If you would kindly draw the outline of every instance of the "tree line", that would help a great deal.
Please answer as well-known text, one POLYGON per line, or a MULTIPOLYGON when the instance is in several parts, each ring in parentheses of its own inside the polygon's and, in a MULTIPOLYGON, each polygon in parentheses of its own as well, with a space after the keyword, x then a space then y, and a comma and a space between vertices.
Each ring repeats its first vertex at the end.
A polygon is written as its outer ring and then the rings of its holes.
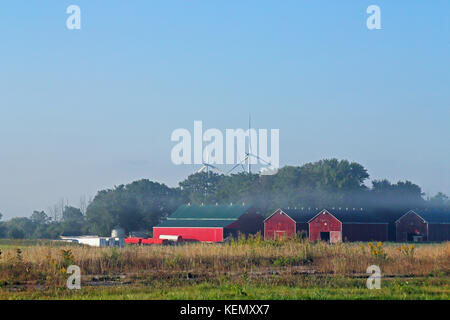
POLYGON ((229 175, 219 174, 211 171, 192 174, 179 183, 178 187, 172 188, 160 183, 144 179, 98 192, 92 201, 78 208, 61 203, 45 212, 40 210, 34 211, 30 217, 13 218, 7 221, 0 221, 0 237, 15 238, 41 238, 52 239, 64 235, 96 234, 104 236, 109 235, 114 226, 119 225, 127 231, 147 231, 164 219, 180 205, 185 203, 200 204, 251 204, 267 215, 279 207, 332 208, 361 208, 383 212, 400 212, 413 208, 435 208, 450 209, 450 200, 443 192, 425 200, 421 187, 409 181, 400 181, 394 184, 385 179, 370 181, 370 187, 366 184, 369 179, 368 171, 360 164, 346 160, 328 159, 299 166, 284 166, 274 175, 267 175, 240 173, 229 175))

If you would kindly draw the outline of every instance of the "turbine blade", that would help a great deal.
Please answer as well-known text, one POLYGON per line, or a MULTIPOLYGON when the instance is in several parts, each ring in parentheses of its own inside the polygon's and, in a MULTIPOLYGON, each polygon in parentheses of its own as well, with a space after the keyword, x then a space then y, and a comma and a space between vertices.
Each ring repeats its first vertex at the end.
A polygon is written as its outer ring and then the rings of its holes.
POLYGON ((206 169, 206 165, 202 166, 197 172, 197 173, 201 173, 202 172, 206 169))

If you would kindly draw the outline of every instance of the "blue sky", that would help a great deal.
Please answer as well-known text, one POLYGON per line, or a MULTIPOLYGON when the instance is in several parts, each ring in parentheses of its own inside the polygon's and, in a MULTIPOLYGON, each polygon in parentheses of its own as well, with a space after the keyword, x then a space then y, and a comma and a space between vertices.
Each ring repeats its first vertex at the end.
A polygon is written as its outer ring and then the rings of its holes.
POLYGON ((359 162, 368 169, 372 179, 385 178, 395 181, 408 179, 420 185, 428 195, 441 191, 450 195, 450 32, 450 1, 265 1, 165 1, 9 0, 0 2, 0 211, 6 217, 29 216, 34 209, 45 210, 63 197, 76 206, 81 195, 94 195, 100 189, 145 178, 175 185, 199 166, 174 166, 169 158, 174 143, 169 140, 173 130, 179 128, 193 129, 193 120, 202 120, 206 128, 245 128, 251 112, 254 128, 280 128, 280 165, 296 165, 331 157, 359 162), (72 4, 80 5, 82 30, 70 31, 66 28, 66 8, 72 4), (372 4, 380 5, 382 30, 366 29, 366 8, 372 4))

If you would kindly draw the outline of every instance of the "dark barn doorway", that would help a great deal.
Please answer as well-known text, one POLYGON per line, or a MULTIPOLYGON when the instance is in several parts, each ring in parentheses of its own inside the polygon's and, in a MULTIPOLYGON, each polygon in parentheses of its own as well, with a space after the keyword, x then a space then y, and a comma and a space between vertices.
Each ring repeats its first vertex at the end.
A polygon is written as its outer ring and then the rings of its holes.
POLYGON ((330 240, 330 232, 320 232, 320 239, 323 241, 329 242, 330 240))

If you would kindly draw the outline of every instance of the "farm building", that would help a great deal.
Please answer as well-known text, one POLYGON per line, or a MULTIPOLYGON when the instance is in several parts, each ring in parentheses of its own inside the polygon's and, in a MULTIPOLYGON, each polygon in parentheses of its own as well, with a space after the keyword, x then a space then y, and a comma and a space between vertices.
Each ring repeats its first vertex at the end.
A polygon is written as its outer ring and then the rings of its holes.
POLYGON ((96 247, 124 247, 125 243, 125 238, 111 237, 86 236, 61 236, 59 241, 81 244, 96 247))
POLYGON ((279 209, 275 213, 265 220, 265 239, 274 239, 283 236, 290 236, 302 231, 306 231, 310 241, 323 240, 333 243, 343 241, 386 241, 388 234, 388 223, 383 221, 373 214, 354 209, 338 210, 331 213, 327 210, 321 210, 320 212, 309 210, 289 210, 279 209))
POLYGON ((230 236, 237 236, 238 233, 249 234, 253 234, 263 230, 263 216, 250 206, 240 205, 184 205, 180 207, 163 222, 153 228, 153 235, 154 239, 161 239, 167 236, 180 236, 182 240, 189 241, 221 242, 226 238, 230 236))
POLYGON ((384 222, 388 222, 388 237, 387 241, 395 242, 396 240, 396 222, 407 210, 399 208, 375 208, 373 212, 372 213, 376 215, 378 217, 384 222))
POLYGON ((311 241, 320 240, 330 241, 332 243, 343 241, 387 241, 388 237, 388 223, 383 221, 375 215, 361 210, 351 209, 338 210, 331 213, 327 210, 323 210, 309 221, 309 238, 311 241))
POLYGON ((427 241, 450 241, 450 213, 446 212, 430 211, 425 209, 418 212, 411 210, 406 213, 396 221, 396 240, 399 242, 408 242, 412 241, 416 242, 427 241))
POLYGON ((312 218, 317 214, 317 210, 311 210, 311 207, 306 209, 279 209, 270 216, 264 220, 264 239, 277 239, 287 237, 291 237, 297 234, 302 232, 307 235, 309 230, 308 222, 312 218))
POLYGON ((77 243, 91 246, 96 247, 124 247, 125 243, 125 230, 119 226, 116 226, 111 232, 111 237, 102 237, 90 235, 80 236, 60 236, 61 241, 73 243, 77 243))

